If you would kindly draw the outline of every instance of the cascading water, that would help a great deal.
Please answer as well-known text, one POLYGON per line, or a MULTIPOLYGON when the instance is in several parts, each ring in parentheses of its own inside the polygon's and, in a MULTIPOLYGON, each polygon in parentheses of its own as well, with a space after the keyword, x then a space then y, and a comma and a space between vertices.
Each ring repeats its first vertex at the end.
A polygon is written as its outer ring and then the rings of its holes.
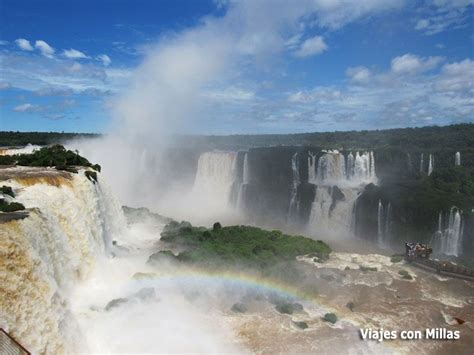
POLYGON ((456 207, 453 206, 447 215, 442 212, 439 213, 438 222, 438 229, 433 236, 432 243, 433 244, 435 253, 455 256, 459 256, 461 254, 463 229, 462 211, 456 207))
POLYGON ((233 168, 237 153, 233 152, 214 151, 212 152, 206 152, 200 155, 195 179, 193 189, 193 197, 197 199, 196 203, 206 205, 206 208, 217 211, 221 209, 226 209, 228 206, 232 185, 234 182, 234 172, 233 168))
POLYGON ((390 238, 391 228, 391 203, 389 202, 385 208, 382 202, 380 199, 378 203, 377 218, 377 244, 381 247, 386 247, 388 242, 390 238))
POLYGON ((316 155, 311 152, 309 152, 308 161, 308 182, 311 183, 315 184, 317 183, 316 166, 316 155))
POLYGON ((289 222, 294 216, 298 214, 298 203, 297 194, 298 188, 301 182, 300 179, 298 160, 298 153, 295 153, 292 157, 291 163, 292 169, 292 185, 290 195, 290 203, 287 218, 289 222))
POLYGON ((245 197, 244 199, 246 188, 250 181, 250 173, 248 159, 248 152, 246 152, 244 156, 243 167, 242 177, 242 181, 239 188, 236 206, 238 211, 242 211, 244 208, 245 197))
POLYGON ((0 230, 0 253, 7 272, 1 274, 1 283, 4 288, 4 294, 0 302, 2 326, 25 345, 32 353, 71 353, 77 346, 78 331, 76 322, 69 309, 69 295, 75 283, 85 277, 93 267, 98 256, 113 252, 109 247, 112 239, 125 228, 125 221, 119 205, 112 196, 99 175, 97 184, 88 180, 81 169, 78 174, 61 174, 53 170, 43 169, 40 176, 33 177, 26 175, 26 169, 16 168, 19 173, 18 178, 12 178, 4 182, 14 189, 17 201, 25 205, 30 215, 26 218, 2 223, 0 230))
POLYGON ((424 169, 424 155, 425 154, 421 153, 420 158, 420 173, 423 173, 424 169))
POLYGON ((429 157, 428 175, 429 176, 433 172, 434 166, 434 160, 432 154, 430 154, 429 157))
POLYGON ((377 241, 379 246, 383 246, 384 244, 384 220, 383 215, 384 217, 384 211, 383 206, 381 200, 379 200, 378 204, 377 223, 377 241))
POLYGON ((353 220, 354 205, 360 191, 370 182, 376 182, 377 178, 375 172, 375 160, 373 152, 365 152, 361 153, 357 151, 354 155, 351 151, 346 157, 336 150, 334 151, 323 151, 324 154, 319 158, 317 166, 317 171, 314 170, 315 161, 315 157, 311 152, 308 161, 308 181, 316 185, 316 191, 314 200, 312 204, 308 226, 311 231, 321 231, 340 234, 351 234, 354 225, 353 220))
POLYGON ((460 152, 456 152, 455 155, 455 166, 460 166, 461 164, 461 154, 460 152))

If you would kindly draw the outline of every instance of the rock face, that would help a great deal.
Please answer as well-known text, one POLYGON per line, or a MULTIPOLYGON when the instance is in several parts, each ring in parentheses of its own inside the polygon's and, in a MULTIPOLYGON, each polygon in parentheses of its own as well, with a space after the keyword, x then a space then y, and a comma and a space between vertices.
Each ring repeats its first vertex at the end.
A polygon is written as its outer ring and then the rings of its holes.
POLYGON ((323 318, 324 321, 334 324, 336 323, 338 319, 336 315, 333 313, 326 313, 323 318))

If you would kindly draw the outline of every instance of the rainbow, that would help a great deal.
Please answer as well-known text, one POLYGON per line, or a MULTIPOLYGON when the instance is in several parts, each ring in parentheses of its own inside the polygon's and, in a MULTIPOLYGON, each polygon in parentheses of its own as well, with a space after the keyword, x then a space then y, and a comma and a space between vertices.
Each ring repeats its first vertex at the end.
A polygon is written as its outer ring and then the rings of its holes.
POLYGON ((200 285, 208 283, 218 282, 234 286, 239 286, 253 290, 276 293, 291 299, 299 299, 313 304, 317 306, 323 306, 330 311, 335 311, 334 307, 325 305, 322 299, 313 293, 304 290, 291 284, 275 278, 263 278, 259 276, 247 273, 233 271, 211 270, 203 268, 179 268, 172 271, 160 273, 155 272, 145 273, 136 273, 132 278, 136 280, 159 281, 173 281, 195 283, 200 285))

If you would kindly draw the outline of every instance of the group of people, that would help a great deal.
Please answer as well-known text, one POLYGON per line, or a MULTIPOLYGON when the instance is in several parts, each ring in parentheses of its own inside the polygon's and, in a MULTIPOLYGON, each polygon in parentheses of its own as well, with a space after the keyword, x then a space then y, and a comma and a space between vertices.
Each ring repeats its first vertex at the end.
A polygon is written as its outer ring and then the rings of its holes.
POLYGON ((407 242, 405 243, 406 251, 406 255, 409 259, 413 259, 419 256, 426 257, 428 257, 431 251, 431 249, 428 245, 420 243, 411 242, 407 242))

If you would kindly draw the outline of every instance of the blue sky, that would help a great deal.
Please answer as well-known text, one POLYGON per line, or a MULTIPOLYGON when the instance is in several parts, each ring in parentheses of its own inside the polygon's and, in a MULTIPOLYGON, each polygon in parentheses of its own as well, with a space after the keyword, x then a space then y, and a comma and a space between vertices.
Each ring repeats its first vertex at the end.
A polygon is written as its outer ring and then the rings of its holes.
POLYGON ((424 1, 378 0, 210 1, 128 1, 118 0, 87 1, 17 1, 1 0, 0 8, 0 130, 98 132, 106 132, 116 126, 145 132, 170 130, 182 133, 223 134, 240 133, 276 133, 368 129, 474 122, 474 41, 473 0, 430 0, 424 1))

